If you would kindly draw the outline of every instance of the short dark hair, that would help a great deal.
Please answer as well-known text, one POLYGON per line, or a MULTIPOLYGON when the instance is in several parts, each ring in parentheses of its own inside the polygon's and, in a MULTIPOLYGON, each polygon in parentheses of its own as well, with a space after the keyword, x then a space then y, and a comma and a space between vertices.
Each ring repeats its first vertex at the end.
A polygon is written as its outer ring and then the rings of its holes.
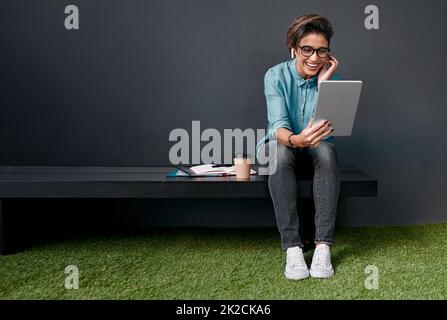
POLYGON ((296 47, 302 39, 309 34, 315 33, 322 34, 330 45, 330 41, 334 34, 330 21, 326 18, 316 14, 307 14, 295 18, 289 28, 287 33, 286 42, 289 50, 296 47))

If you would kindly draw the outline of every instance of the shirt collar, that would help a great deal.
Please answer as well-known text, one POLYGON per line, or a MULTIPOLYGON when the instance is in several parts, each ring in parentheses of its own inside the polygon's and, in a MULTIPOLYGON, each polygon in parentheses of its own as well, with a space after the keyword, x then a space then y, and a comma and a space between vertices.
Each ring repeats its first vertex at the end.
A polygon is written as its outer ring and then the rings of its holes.
POLYGON ((317 75, 311 78, 306 80, 300 75, 299 74, 296 68, 296 58, 289 60, 288 66, 289 70, 293 76, 293 77, 297 82, 298 86, 300 86, 300 87, 306 84, 310 87, 315 86, 317 83, 318 78, 317 75))

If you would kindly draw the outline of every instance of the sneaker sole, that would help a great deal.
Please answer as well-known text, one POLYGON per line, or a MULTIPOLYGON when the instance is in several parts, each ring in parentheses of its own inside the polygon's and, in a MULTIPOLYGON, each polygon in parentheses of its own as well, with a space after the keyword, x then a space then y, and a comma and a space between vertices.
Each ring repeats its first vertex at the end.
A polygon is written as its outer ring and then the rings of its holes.
POLYGON ((285 272, 284 274, 287 279, 296 280, 302 280, 308 278, 310 276, 309 272, 298 275, 294 274, 290 274, 285 272))
POLYGON ((314 278, 318 278, 322 279, 329 278, 333 276, 334 276, 334 271, 333 269, 327 272, 323 272, 315 271, 311 269, 310 272, 310 276, 314 278))

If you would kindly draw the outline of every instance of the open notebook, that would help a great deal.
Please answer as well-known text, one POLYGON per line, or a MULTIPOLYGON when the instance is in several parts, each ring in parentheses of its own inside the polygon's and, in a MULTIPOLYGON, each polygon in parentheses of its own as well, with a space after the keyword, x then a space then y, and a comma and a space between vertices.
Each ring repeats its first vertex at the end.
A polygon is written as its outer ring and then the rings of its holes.
MULTIPOLYGON (((177 166, 177 172, 174 176, 217 176, 236 175, 235 166, 223 166, 215 167, 211 164, 203 164, 205 165, 200 165, 189 167, 177 166)), ((251 169, 250 175, 255 175, 257 171, 251 169)))

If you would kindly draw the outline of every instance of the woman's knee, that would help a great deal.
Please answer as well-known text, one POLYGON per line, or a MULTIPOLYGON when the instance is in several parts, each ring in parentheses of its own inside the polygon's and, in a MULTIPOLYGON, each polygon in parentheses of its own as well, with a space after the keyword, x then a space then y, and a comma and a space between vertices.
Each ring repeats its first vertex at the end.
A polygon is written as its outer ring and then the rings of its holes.
POLYGON ((313 154, 313 160, 318 162, 318 164, 323 165, 336 165, 337 161, 337 155, 335 146, 333 143, 325 141, 321 141, 320 145, 316 147, 314 147, 310 149, 312 154, 313 154))
POLYGON ((269 175, 274 175, 278 171, 286 170, 292 168, 294 168, 295 164, 295 156, 294 151, 295 150, 277 142, 274 148, 270 148, 271 153, 269 159, 269 175))

